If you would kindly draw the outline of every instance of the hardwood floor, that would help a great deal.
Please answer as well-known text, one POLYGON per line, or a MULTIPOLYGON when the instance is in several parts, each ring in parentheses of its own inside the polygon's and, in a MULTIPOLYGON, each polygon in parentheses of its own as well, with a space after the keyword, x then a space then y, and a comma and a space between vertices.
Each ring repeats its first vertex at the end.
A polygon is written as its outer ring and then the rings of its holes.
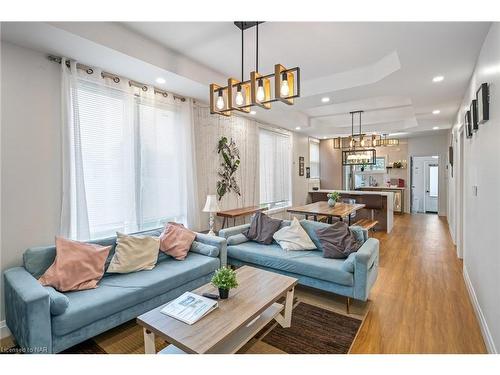
POLYGON ((395 215, 395 225, 391 234, 376 232, 372 235, 380 240, 380 262, 378 279, 370 295, 372 303, 370 311, 351 349, 351 353, 487 353, 481 334, 464 282, 462 272, 462 261, 457 258, 455 249, 450 236, 446 219, 435 215, 415 214, 395 215))

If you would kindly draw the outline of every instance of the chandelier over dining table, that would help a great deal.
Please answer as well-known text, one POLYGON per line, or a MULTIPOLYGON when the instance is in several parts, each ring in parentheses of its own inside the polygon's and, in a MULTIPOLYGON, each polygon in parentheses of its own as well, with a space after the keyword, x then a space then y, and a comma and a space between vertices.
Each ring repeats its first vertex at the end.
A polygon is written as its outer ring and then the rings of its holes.
POLYGON ((300 67, 287 68, 280 64, 275 64, 273 73, 267 74, 259 74, 259 25, 262 21, 240 21, 234 23, 241 31, 241 75, 240 80, 233 78, 228 78, 227 86, 220 86, 214 83, 210 84, 210 113, 227 116, 231 116, 232 111, 239 111, 245 113, 249 113, 252 107, 256 106, 267 110, 271 108, 271 103, 279 101, 289 105, 294 105, 294 98, 300 97, 300 67), (250 78, 245 80, 244 71, 244 34, 245 30, 255 27, 256 33, 256 56, 255 71, 250 72, 250 78))

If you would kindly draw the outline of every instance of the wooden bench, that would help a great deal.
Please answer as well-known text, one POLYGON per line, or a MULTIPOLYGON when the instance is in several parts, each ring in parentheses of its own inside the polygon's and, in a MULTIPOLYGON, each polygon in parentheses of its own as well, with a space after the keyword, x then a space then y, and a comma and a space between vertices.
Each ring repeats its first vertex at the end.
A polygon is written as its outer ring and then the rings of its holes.
POLYGON ((355 226, 359 226, 367 230, 370 230, 374 228, 378 223, 378 221, 377 220, 373 220, 366 218, 364 218, 359 220, 355 223, 354 224, 355 226))

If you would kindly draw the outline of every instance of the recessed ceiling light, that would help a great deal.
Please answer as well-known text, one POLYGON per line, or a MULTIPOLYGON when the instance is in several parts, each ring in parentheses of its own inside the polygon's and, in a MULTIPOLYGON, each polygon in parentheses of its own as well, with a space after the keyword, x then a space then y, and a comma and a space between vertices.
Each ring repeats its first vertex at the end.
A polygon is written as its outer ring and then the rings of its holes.
POLYGON ((431 129, 436 130, 440 129, 439 128, 438 126, 435 126, 431 129))
POLYGON ((156 82, 159 84, 165 84, 166 82, 167 81, 163 78, 161 77, 157 77, 159 78, 156 78, 156 82))
POLYGON ((431 80, 436 83, 436 82, 440 82, 444 80, 444 76, 436 76, 431 80))
POLYGON ((434 110, 433 109, 432 114, 436 115, 440 113, 440 110, 434 110))
POLYGON ((320 100, 324 103, 326 103, 330 101, 330 98, 328 97, 324 97, 320 100))
POLYGON ((257 112, 253 110, 251 111, 250 112, 251 115, 255 115, 256 113, 257 112))
POLYGON ((323 139, 326 139, 326 136, 323 136, 323 139))
POLYGON ((301 128, 302 127, 299 126, 295 127, 295 130, 300 130, 301 128))

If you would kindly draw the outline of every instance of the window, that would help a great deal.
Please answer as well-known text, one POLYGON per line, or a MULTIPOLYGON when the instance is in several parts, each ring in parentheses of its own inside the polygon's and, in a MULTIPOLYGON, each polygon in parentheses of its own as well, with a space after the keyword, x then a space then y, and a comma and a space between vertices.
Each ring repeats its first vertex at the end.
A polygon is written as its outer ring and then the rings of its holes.
POLYGON ((430 165, 429 168, 429 196, 432 197, 438 197, 438 166, 436 165, 430 165))
POLYGON ((313 179, 319 179, 320 177, 319 151, 319 142, 315 140, 309 140, 309 158, 310 174, 310 178, 313 179))
POLYGON ((291 139, 289 135, 263 129, 259 129, 259 147, 260 191, 260 203, 269 205, 269 208, 283 207, 289 205, 291 201, 291 139))
POLYGON ((74 204, 73 210, 78 217, 73 221, 85 223, 85 231, 71 230, 70 236, 77 239, 91 239, 114 235, 117 230, 127 233, 160 227, 165 221, 187 222, 185 177, 186 171, 184 156, 187 148, 184 142, 184 125, 179 115, 178 105, 139 96, 92 82, 78 80, 77 85, 72 88, 71 102, 73 113, 72 122, 75 130, 72 139, 72 146, 76 150, 72 156, 75 170, 71 183, 80 187, 74 189, 80 197, 80 204, 74 204))

